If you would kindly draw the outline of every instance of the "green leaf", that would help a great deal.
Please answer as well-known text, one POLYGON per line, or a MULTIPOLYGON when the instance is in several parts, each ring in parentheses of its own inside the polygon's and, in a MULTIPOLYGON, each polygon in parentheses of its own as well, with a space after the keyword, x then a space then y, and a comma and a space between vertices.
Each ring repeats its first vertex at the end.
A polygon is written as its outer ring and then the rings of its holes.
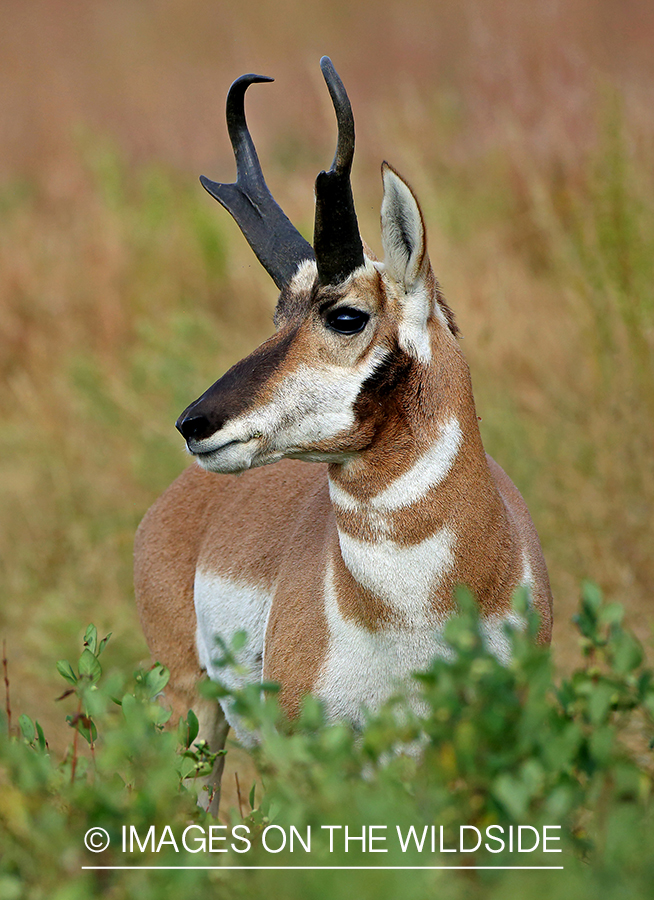
POLYGON ((212 700, 229 696, 230 692, 221 684, 217 682, 207 679, 200 681, 197 687, 198 692, 202 698, 212 700))
POLYGON ((255 807, 255 801, 256 781, 252 786, 251 790, 249 794, 249 804, 252 811, 255 807))
POLYGON ((522 781, 505 773, 498 776, 495 780, 492 786, 492 793, 496 798, 505 808, 511 817, 515 820, 519 820, 524 819, 529 803, 529 793, 522 781))
POLYGON ((62 677, 72 685, 76 685, 78 680, 77 676, 74 672, 70 663, 66 660, 59 660, 56 665, 57 670, 62 677))
POLYGON ((153 723, 158 726, 166 724, 172 716, 172 710, 168 710, 157 704, 156 704, 151 707, 151 719, 153 723))
POLYGON ((603 607, 600 613, 600 618, 603 623, 610 625, 617 625, 621 624, 624 617, 624 607, 618 603, 609 603, 603 607))
POLYGON ((580 612, 573 616, 573 621, 577 626, 581 634, 594 644, 599 646, 602 642, 602 637, 598 629, 598 618, 602 603, 602 595, 600 590, 596 585, 591 582, 584 582, 582 585, 581 607, 580 612))
POLYGON ((616 672, 622 675, 625 675, 637 668, 642 663, 643 657, 643 653, 641 645, 633 635, 625 631, 621 631, 612 643, 613 659, 613 667, 616 672))
POLYGON ((514 611, 520 615, 525 616, 530 608, 531 606, 531 593, 529 587, 526 585, 520 585, 514 592, 512 600, 512 607, 514 611))
POLYGON ((98 732, 94 721, 92 719, 90 722, 90 733, 88 728, 84 727, 80 730, 83 737, 90 743, 95 743, 97 740, 98 732))
POLYGON ((592 756, 596 763, 600 766, 604 766, 608 764, 615 741, 615 733, 613 729, 607 726, 599 726, 593 730, 589 740, 589 749, 592 756))
POLYGON ((97 729, 94 723, 90 717, 74 717, 69 715, 66 718, 67 723, 78 731, 78 732, 89 744, 94 743, 97 739, 97 729))
POLYGON ((196 774, 197 767, 196 764, 196 760, 192 757, 182 757, 178 764, 178 769, 180 777, 184 779, 196 774))
POLYGON ((89 678, 92 684, 96 684, 102 673, 102 668, 96 656, 87 647, 80 657, 78 667, 80 677, 84 676, 89 678))
POLYGON ((188 710, 187 723, 188 728, 187 737, 186 747, 190 747, 198 736, 199 730, 199 722, 193 710, 188 710))
POLYGON ((272 799, 268 805, 267 813, 266 814, 268 819, 271 824, 278 817, 282 811, 282 807, 280 803, 272 799))
POLYGON ((247 640, 247 632, 244 630, 239 630, 233 635, 230 648, 233 652, 237 652, 245 647, 247 640))
POLYGON ((133 694, 126 693, 123 697, 121 703, 123 714, 128 722, 134 721, 136 717, 137 703, 136 699, 133 694))
POLYGON ((554 770, 564 770, 571 765, 583 740, 583 733, 581 727, 575 722, 569 722, 559 733, 550 735, 543 745, 543 757, 548 765, 554 770))
POLYGON ((23 736, 26 741, 31 744, 34 740, 36 735, 35 727, 30 717, 23 713, 19 718, 19 726, 23 736))
POLYGON ((582 584, 582 605, 594 613, 598 612, 602 604, 602 593, 599 587, 591 581, 584 581, 582 584))
POLYGON ((110 631, 100 642, 97 651, 96 655, 99 657, 105 648, 107 643, 113 634, 110 631))
POLYGON ((566 816, 573 805, 575 800, 575 796, 573 791, 569 785, 560 785, 552 790, 546 800, 545 805, 546 812, 552 820, 557 821, 562 819, 566 816))
POLYGON ((47 749, 47 742, 45 738, 43 730, 41 726, 37 720, 35 724, 38 739, 38 743, 41 750, 45 752, 47 749))
POLYGON ((615 687, 611 684, 607 682, 601 682, 594 686, 588 701, 588 711, 590 719, 593 725, 598 726, 608 718, 612 705, 615 693, 615 687))
POLYGON ((86 630, 84 638, 84 644, 94 656, 96 655, 97 645, 97 628, 91 623, 86 630))
POLYGON ((148 698, 152 699, 158 695, 164 689, 170 678, 170 673, 165 667, 158 663, 154 667, 147 672, 145 676, 145 685, 148 698))

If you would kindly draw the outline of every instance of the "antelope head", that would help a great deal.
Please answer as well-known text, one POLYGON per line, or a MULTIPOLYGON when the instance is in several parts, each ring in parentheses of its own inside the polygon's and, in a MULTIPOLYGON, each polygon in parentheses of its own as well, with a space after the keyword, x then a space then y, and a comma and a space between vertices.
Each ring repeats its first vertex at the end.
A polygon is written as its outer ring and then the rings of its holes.
POLYGON ((425 231, 421 210, 410 188, 386 162, 382 168, 381 234, 385 257, 380 263, 361 241, 350 183, 354 146, 354 121, 347 93, 329 58, 322 58, 321 67, 335 109, 338 126, 337 148, 331 168, 318 174, 313 248, 297 231, 269 193, 245 119, 244 98, 249 85, 272 79, 248 74, 234 81, 227 98, 227 124, 237 164, 237 181, 224 185, 201 178, 202 185, 229 211, 280 291, 275 314, 276 334, 235 365, 182 413, 176 424, 190 451, 207 470, 223 473, 241 471, 287 457, 343 464, 367 449, 389 422, 389 402, 396 417, 406 416, 405 407, 420 405, 421 386, 439 358, 459 355, 453 316, 442 298, 427 255, 425 231))

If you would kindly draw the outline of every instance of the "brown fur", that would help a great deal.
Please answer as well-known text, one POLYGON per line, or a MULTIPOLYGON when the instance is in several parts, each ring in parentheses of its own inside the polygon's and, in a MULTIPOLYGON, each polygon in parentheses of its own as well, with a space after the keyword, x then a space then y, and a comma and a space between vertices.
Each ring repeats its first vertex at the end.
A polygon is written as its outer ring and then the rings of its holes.
MULTIPOLYGON (((207 474, 194 465, 185 471, 145 516, 136 540, 136 591, 142 625, 153 655, 171 669, 170 699, 177 714, 196 704, 195 685, 201 674, 196 654, 193 582, 197 569, 265 589, 273 597, 265 638, 264 678, 281 683, 281 704, 290 716, 297 715, 302 698, 315 687, 330 641, 324 605, 326 570, 331 564, 340 615, 374 632, 394 623, 398 613, 359 584, 346 567, 340 552, 339 529, 363 541, 375 542, 380 535, 364 504, 414 465, 435 444, 443 424, 456 417, 463 440, 447 476, 411 505, 390 511, 384 519, 385 536, 401 547, 415 546, 446 527, 455 535, 454 564, 429 597, 436 622, 452 611, 454 586, 466 583, 477 597, 483 618, 507 615, 514 590, 523 580, 525 558, 532 570, 534 604, 541 617, 540 642, 551 638, 551 597, 547 572, 534 526, 519 492, 499 466, 483 453, 468 368, 457 343, 455 319, 441 296, 422 241, 415 268, 432 301, 426 325, 431 354, 401 349, 400 338, 406 295, 393 279, 369 264, 341 286, 320 287, 306 268, 281 293, 276 318, 278 333, 233 368, 190 407, 218 428, 273 398, 280 383, 300 365, 325 366, 338 371, 360 371, 380 349, 387 354, 360 389, 353 408, 355 423, 337 435, 316 441, 296 453, 336 454, 330 466, 286 460, 236 476, 207 474), (345 340, 325 327, 324 312, 340 302, 368 313, 371 326, 345 340), (331 505, 328 478, 364 506, 353 510, 331 505)), ((225 727, 219 713, 203 712, 203 733, 215 747, 224 741, 225 727)), ((223 445, 261 440, 257 466, 275 459, 274 433, 265 437, 255 434, 223 445)), ((202 436, 194 449, 202 454, 202 436)))

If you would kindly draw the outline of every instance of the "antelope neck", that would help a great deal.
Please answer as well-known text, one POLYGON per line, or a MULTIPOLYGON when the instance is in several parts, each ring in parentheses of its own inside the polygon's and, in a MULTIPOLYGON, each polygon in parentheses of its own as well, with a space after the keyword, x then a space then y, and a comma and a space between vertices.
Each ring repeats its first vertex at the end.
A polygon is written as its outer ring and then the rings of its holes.
POLYGON ((452 408, 445 408, 436 418, 420 424, 409 422, 389 424, 372 448, 346 464, 329 466, 329 490, 338 530, 368 541, 389 538, 402 545, 416 544, 429 537, 440 527, 448 523, 447 499, 440 497, 442 487, 458 476, 469 477, 467 461, 470 454, 462 416, 452 408))
POLYGON ((463 481, 468 489, 471 476, 482 482, 488 467, 476 465, 477 448, 483 455, 476 424, 465 420, 465 411, 450 407, 439 411, 438 416, 421 422, 388 423, 374 447, 353 462, 329 467, 329 491, 336 522, 337 538, 332 554, 339 604, 344 615, 353 617, 374 630, 385 626, 411 628, 441 619, 445 605, 449 605, 450 577, 455 565, 462 512, 460 500, 463 481))

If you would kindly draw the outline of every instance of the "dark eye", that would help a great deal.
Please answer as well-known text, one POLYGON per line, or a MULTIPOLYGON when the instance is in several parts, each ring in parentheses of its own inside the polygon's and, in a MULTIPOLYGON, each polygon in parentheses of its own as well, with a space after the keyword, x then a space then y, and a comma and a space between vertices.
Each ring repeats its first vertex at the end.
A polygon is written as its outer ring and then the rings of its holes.
POLYGON ((340 307, 329 312, 326 317, 326 325, 340 334, 351 335, 361 332, 369 320, 369 314, 350 307, 340 307))

